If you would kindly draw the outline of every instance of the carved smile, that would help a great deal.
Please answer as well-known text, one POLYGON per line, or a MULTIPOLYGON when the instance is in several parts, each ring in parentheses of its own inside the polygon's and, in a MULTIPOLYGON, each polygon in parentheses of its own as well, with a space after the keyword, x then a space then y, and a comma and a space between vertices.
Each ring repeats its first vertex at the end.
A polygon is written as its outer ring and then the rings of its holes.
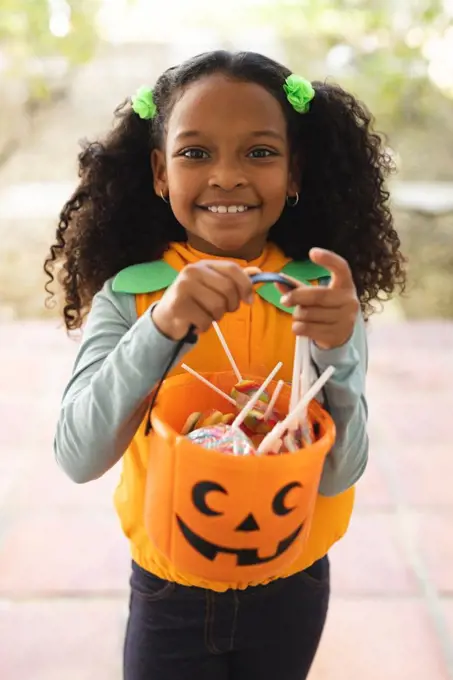
POLYGON ((289 549, 301 532, 303 527, 303 523, 288 537, 279 542, 275 555, 267 557, 259 557, 257 549, 234 549, 217 545, 209 542, 193 532, 177 514, 176 517, 178 524, 184 537, 194 550, 210 561, 213 561, 219 553, 237 555, 237 566, 251 566, 269 562, 277 558, 289 549))

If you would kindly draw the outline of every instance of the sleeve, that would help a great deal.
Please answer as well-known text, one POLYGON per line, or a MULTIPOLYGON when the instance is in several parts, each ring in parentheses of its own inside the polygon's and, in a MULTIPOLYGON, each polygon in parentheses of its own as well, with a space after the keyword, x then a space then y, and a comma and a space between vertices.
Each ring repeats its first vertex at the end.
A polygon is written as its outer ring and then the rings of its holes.
POLYGON ((368 362, 368 355, 365 323, 363 317, 359 314, 352 337, 344 346, 330 350, 323 350, 312 344, 312 358, 321 373, 332 364, 336 370, 326 386, 325 390, 331 413, 336 425, 336 442, 325 462, 319 490, 321 495, 334 496, 344 491, 356 483, 363 473, 367 465, 369 445, 367 431, 368 408, 365 393, 365 385, 368 362))
MULTIPOLYGON (((138 428, 146 412, 148 396, 160 378, 176 347, 176 343, 162 335, 153 323, 150 310, 137 319, 134 296, 113 294, 110 279, 95 297, 86 324, 81 345, 77 355, 72 375, 63 395, 54 442, 54 449, 57 462, 74 482, 83 483, 99 478, 121 458, 138 428)), ((177 364, 181 358, 193 345, 186 344, 172 365, 177 364)))

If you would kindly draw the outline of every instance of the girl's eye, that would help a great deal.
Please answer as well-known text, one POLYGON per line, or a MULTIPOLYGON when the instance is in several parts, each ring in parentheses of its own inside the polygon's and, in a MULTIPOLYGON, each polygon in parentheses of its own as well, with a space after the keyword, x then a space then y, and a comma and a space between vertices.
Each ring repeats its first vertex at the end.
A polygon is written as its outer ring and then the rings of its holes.
POLYGON ((259 148, 251 151, 249 155, 253 158, 266 158, 277 155, 275 152, 265 148, 259 148))
POLYGON ((198 160, 204 159, 208 157, 208 156, 207 152, 201 149, 197 148, 190 148, 185 150, 180 154, 180 155, 186 158, 198 160))

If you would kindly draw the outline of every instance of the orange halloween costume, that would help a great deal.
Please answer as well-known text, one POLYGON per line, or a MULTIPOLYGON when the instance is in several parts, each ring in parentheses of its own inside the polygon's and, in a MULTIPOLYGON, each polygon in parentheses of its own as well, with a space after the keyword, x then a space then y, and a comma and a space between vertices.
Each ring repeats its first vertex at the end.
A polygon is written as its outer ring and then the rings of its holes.
MULTIPOLYGON (((220 592, 232 588, 243 588, 294 574, 306 568, 327 553, 331 546, 346 534, 354 503, 354 487, 336 496, 323 496, 318 494, 310 533, 303 552, 290 568, 264 581, 251 582, 217 582, 207 581, 187 573, 180 573, 153 545, 147 534, 144 522, 147 461, 152 452, 149 438, 145 436, 145 421, 143 421, 124 455, 121 480, 115 494, 115 504, 125 535, 130 539, 132 556, 140 566, 164 579, 186 585, 205 587, 220 592)), ((284 364, 279 376, 286 381, 291 380, 295 338, 291 328, 292 316, 276 302, 270 304, 265 295, 256 294, 252 306, 243 305, 234 313, 225 316, 219 324, 241 372, 245 375, 267 376, 280 360, 284 364)), ((199 372, 218 372, 231 369, 213 328, 206 333, 201 335, 197 343, 184 359, 189 366, 199 372)), ((122 287, 122 271, 113 286, 117 292, 136 292, 137 316, 143 315, 153 303, 159 300, 172 278, 158 286, 144 285, 129 289, 122 287)), ((179 271, 188 264, 203 259, 214 259, 180 243, 172 243, 162 259, 169 266, 167 271, 179 271)), ((275 245, 269 243, 260 257, 253 262, 235 261, 242 266, 255 266, 266 272, 278 272, 291 263, 275 245)), ((183 369, 177 365, 169 375, 183 374, 183 369)), ((318 278, 320 272, 316 272, 312 278, 318 278)))

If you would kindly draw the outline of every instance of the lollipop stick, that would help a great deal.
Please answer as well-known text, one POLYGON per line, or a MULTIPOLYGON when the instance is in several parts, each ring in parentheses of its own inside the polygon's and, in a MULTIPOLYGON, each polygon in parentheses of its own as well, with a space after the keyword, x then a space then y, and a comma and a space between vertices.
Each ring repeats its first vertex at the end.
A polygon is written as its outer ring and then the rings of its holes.
POLYGON ((233 428, 239 428, 242 423, 245 419, 247 415, 253 408, 260 398, 262 394, 265 390, 267 386, 281 368, 283 364, 279 362, 260 387, 249 401, 243 408, 239 413, 233 422, 231 426, 233 428))
POLYGON ((292 383, 290 399, 290 411, 292 411, 295 407, 300 398, 300 380, 302 360, 302 348, 303 338, 297 335, 295 345, 295 351, 294 355, 293 368, 292 383))
POLYGON ((182 364, 181 367, 190 374, 218 394, 235 406, 237 405, 234 399, 214 385, 201 375, 191 368, 185 364, 182 364))
POLYGON ((335 370, 333 366, 329 366, 315 382, 308 391, 301 399, 296 406, 283 421, 279 422, 273 429, 262 441, 258 449, 257 453, 262 454, 266 453, 272 449, 276 441, 282 438, 285 431, 291 429, 295 421, 297 423, 301 415, 307 408, 311 401, 322 388, 326 382, 330 379, 335 370))
POLYGON ((302 356, 301 365, 301 385, 300 396, 301 396, 308 391, 311 385, 311 361, 310 342, 309 338, 303 338, 302 348, 301 352, 302 356))
POLYGON ((212 324, 222 346, 225 352, 238 381, 242 381, 242 377, 240 372, 229 348, 217 322, 213 321, 212 324))
POLYGON ((271 414, 276 403, 277 399, 284 384, 284 380, 280 380, 277 384, 263 417, 264 421, 267 421, 271 414))
MULTIPOLYGON (((300 380, 300 397, 307 393, 311 386, 311 361, 310 342, 309 338, 302 338, 301 357, 302 357, 301 366, 302 372, 300 380)), ((307 409, 301 415, 300 422, 303 432, 303 438, 307 445, 312 443, 307 415, 307 409)))

